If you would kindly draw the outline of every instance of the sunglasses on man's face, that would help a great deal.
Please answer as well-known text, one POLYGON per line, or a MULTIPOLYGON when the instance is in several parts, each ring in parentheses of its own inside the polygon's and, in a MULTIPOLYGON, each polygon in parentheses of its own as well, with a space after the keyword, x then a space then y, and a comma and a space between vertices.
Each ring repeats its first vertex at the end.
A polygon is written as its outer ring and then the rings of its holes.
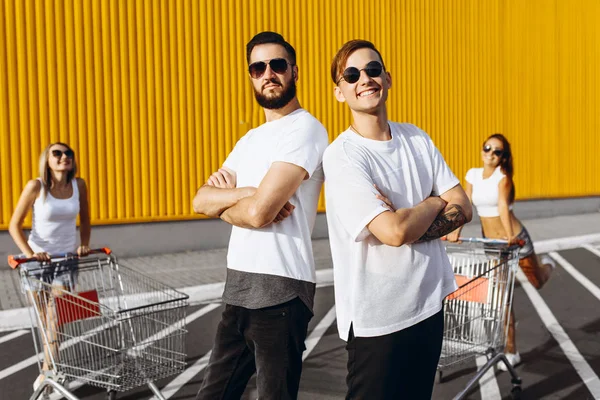
POLYGON ((253 79, 257 79, 261 78, 264 74, 268 64, 274 73, 281 74, 285 73, 288 69, 288 65, 294 65, 287 62, 289 61, 282 58, 276 58, 268 61, 269 62, 261 61, 255 62, 249 65, 248 69, 250 75, 253 79))
POLYGON ((372 78, 379 77, 383 71, 383 67, 381 63, 377 61, 370 61, 363 69, 359 69, 355 67, 349 67, 346 69, 344 71, 341 78, 335 84, 339 84, 342 79, 350 84, 356 83, 360 78, 360 73, 364 70, 369 77, 372 78))
MULTIPOLYGON (((493 149, 493 154, 497 156, 498 157, 500 157, 504 155, 504 150, 500 149, 495 149, 494 151, 493 149)), ((483 147, 483 152, 485 153, 489 153, 491 150, 492 152, 492 147, 489 145, 487 145, 483 147)))
POLYGON ((74 153, 73 150, 68 149, 64 151, 58 149, 54 149, 53 151, 52 149, 52 155, 58 159, 62 158, 63 153, 67 158, 71 159, 74 157, 74 153))

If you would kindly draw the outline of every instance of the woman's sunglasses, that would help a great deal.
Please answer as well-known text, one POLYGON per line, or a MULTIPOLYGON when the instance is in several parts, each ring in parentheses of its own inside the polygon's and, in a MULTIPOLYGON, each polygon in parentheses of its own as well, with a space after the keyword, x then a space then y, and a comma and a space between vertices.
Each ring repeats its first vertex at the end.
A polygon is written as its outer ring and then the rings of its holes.
POLYGON ((58 159, 59 159, 62 157, 63 153, 67 158, 72 159, 74 156, 74 151, 69 149, 68 149, 64 151, 58 149, 54 149, 53 151, 52 149, 52 155, 58 159))
POLYGON ((273 72, 278 74, 282 74, 286 72, 289 65, 294 65, 287 62, 289 61, 282 58, 275 58, 267 62, 261 61, 250 64, 248 68, 250 76, 254 79, 258 79, 262 77, 266 70, 268 64, 273 72))
MULTIPOLYGON (((505 150, 497 149, 495 150, 493 150, 493 154, 499 157, 503 156, 505 152, 503 151, 505 150)), ((485 153, 489 153, 492 149, 493 148, 489 145, 487 145, 483 147, 483 152, 485 153)))
POLYGON ((350 67, 344 70, 342 77, 335 84, 339 84, 342 79, 351 84, 356 83, 360 78, 360 73, 364 70, 369 77, 372 78, 379 77, 383 71, 383 67, 381 63, 377 61, 370 61, 363 69, 359 69, 355 67, 350 67))

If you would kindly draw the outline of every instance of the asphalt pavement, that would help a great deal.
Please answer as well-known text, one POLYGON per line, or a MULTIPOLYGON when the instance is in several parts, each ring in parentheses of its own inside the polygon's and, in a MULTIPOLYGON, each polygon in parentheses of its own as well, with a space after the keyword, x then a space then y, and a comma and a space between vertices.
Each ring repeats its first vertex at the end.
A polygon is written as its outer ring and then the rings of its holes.
MULTIPOLYGON (((539 252, 546 252, 557 261, 557 267, 550 281, 538 292, 519 275, 514 295, 514 306, 517 322, 517 342, 523 361, 516 369, 523 381, 522 399, 600 399, 600 289, 600 214, 525 221, 539 252)), ((169 399, 193 399, 201 383, 209 353, 223 306, 219 299, 224 274, 225 250, 215 250, 174 255, 135 258, 121 260, 124 264, 157 278, 180 279, 174 272, 194 271, 175 286, 191 293, 192 303, 188 312, 186 341, 187 367, 181 375, 166 378, 156 382, 169 399), (169 267, 170 274, 165 274, 165 261, 169 267)), ((319 282, 315 302, 315 315, 310 324, 299 399, 344 399, 346 358, 345 343, 339 339, 335 321, 335 309, 328 244, 326 240, 314 242, 319 274, 319 282)), ((28 399, 32 392, 31 385, 38 373, 31 333, 25 326, 10 328, 19 313, 26 317, 19 306, 0 311, 0 324, 4 327, 0 335, 0 399, 28 399)), ((433 399, 449 399, 461 390, 476 371, 481 358, 467 362, 435 386, 433 399)), ((470 395, 469 399, 510 399, 511 383, 507 372, 492 371, 470 395)), ((74 393, 80 400, 105 399, 107 394, 101 389, 74 381, 74 393)), ((119 394, 119 399, 149 399, 153 396, 146 387, 119 394)), ((256 399, 255 383, 251 380, 243 399, 256 399)), ((465 235, 478 236, 478 227, 474 224, 463 231, 465 235)), ((5 277, 2 290, 6 296, 7 281, 5 277)))

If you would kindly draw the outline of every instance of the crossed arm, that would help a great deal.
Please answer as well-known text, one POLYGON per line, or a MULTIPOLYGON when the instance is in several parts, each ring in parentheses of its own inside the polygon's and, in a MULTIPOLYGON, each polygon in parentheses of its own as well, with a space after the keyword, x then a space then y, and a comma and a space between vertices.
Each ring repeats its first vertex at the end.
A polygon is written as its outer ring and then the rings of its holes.
POLYGON ((235 172, 226 168, 222 168, 211 176, 205 185, 199 189, 193 201, 194 211, 212 217, 219 217, 230 224, 246 228, 261 228, 274 222, 278 222, 288 217, 295 207, 289 202, 289 200, 307 176, 307 171, 296 165, 284 162, 274 162, 257 188, 251 187, 243 187, 237 188, 236 176, 235 172))
POLYGON ((414 207, 395 210, 390 202, 383 194, 378 197, 390 207, 390 211, 381 213, 370 222, 367 227, 382 243, 393 246, 399 246, 406 244, 419 243, 436 239, 445 235, 470 221, 472 217, 472 209, 468 198, 459 184, 438 197, 433 195, 414 207))

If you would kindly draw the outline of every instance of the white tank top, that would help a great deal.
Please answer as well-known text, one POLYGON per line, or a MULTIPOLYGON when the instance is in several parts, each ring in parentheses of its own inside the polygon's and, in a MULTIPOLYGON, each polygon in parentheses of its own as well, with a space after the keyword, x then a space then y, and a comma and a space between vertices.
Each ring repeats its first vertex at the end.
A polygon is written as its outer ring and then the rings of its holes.
MULTIPOLYGON (((505 176, 500 167, 497 167, 493 174, 490 177, 483 179, 483 168, 473 168, 468 171, 465 178, 472 186, 472 202, 475 206, 480 217, 499 217, 498 204, 499 191, 498 184, 505 176)), ((508 208, 512 210, 512 204, 508 208)))
POLYGON ((29 238, 28 243, 34 252, 47 252, 51 254, 59 254, 72 252, 76 252, 77 240, 76 219, 79 213, 80 208, 78 187, 76 178, 73 178, 72 183, 73 189, 73 193, 71 197, 67 199, 56 199, 49 192, 44 196, 43 187, 33 205, 32 229, 29 238))

